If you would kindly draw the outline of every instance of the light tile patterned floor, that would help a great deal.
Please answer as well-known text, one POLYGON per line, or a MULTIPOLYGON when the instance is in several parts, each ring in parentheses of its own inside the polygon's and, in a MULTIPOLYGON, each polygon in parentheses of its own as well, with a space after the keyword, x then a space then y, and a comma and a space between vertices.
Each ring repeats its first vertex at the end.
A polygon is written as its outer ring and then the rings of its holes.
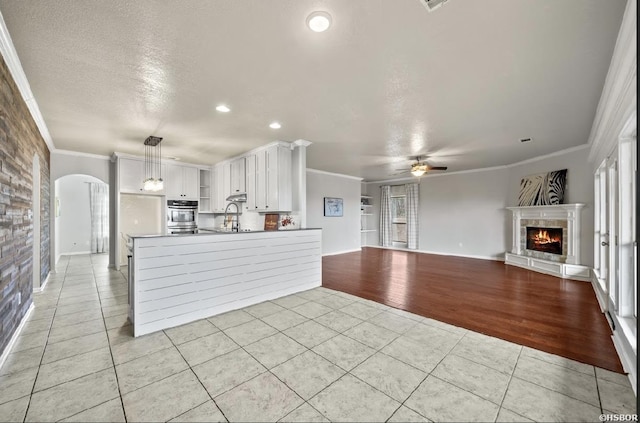
POLYGON ((106 255, 63 257, 44 292, 34 296, 35 308, 5 365, 0 370, 0 421, 306 421, 365 421, 369 422, 446 421, 598 421, 601 413, 636 413, 636 399, 625 376, 479 334, 339 292, 319 288, 134 339, 127 321, 127 283, 122 273, 106 269, 106 255))

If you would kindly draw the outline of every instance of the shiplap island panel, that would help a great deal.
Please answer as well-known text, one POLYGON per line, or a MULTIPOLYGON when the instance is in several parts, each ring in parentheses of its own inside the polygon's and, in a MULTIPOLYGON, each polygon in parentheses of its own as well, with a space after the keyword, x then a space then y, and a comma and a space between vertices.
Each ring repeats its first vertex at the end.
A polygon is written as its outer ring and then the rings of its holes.
POLYGON ((129 315, 134 327, 134 336, 139 336, 283 296, 320 286, 322 279, 321 229, 306 229, 286 231, 139 237, 132 237, 132 267, 130 287, 130 310, 129 315))

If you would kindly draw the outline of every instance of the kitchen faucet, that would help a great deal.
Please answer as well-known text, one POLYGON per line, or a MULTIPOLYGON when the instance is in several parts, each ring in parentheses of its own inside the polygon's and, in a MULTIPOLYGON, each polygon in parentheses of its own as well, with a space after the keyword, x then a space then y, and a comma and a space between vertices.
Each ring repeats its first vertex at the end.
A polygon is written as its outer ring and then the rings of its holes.
MULTIPOLYGON (((235 202, 231 202, 226 206, 225 211, 224 220, 226 225, 228 210, 231 205, 235 205, 236 209, 236 221, 235 232, 239 232, 240 230, 239 212, 239 208, 238 204, 234 201, 235 202)), ((232 232, 234 231, 233 222, 232 224, 232 232)))

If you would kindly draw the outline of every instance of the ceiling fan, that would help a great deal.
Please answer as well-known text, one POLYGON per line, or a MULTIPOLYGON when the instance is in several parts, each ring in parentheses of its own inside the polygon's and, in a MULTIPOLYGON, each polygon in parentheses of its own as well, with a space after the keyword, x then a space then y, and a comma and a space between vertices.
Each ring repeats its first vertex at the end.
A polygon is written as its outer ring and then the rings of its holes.
POLYGON ((410 168, 406 169, 395 169, 401 172, 394 174, 395 175, 399 175, 405 173, 410 173, 414 176, 419 177, 433 170, 447 170, 447 166, 431 166, 425 162, 421 160, 421 156, 415 156, 416 163, 411 164, 410 168))

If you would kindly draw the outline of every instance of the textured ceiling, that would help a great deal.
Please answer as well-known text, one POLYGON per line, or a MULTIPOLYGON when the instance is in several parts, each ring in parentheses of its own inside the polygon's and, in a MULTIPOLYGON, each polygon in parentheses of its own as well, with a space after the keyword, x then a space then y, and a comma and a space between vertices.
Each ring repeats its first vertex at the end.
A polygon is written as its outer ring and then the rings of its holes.
POLYGON ((390 178, 395 168, 408 166, 408 156, 427 155, 429 163, 455 171, 508 164, 586 143, 607 72, 625 5, 625 0, 452 0, 431 14, 416 0, 197 0, 185 1, 135 0, 84 1, 0 0, 0 9, 56 148, 106 155, 116 151, 143 155, 143 141, 149 134, 164 137, 162 153, 192 163, 211 164, 275 140, 309 139, 308 167, 376 180, 390 178), (333 26, 325 33, 313 33, 305 27, 305 18, 314 10, 325 10, 333 16, 333 26), (233 111, 224 115, 214 110, 217 103, 227 104, 233 111), (272 121, 282 122, 282 129, 274 130, 267 126, 272 121), (520 144, 521 137, 533 137, 532 143, 520 144))

